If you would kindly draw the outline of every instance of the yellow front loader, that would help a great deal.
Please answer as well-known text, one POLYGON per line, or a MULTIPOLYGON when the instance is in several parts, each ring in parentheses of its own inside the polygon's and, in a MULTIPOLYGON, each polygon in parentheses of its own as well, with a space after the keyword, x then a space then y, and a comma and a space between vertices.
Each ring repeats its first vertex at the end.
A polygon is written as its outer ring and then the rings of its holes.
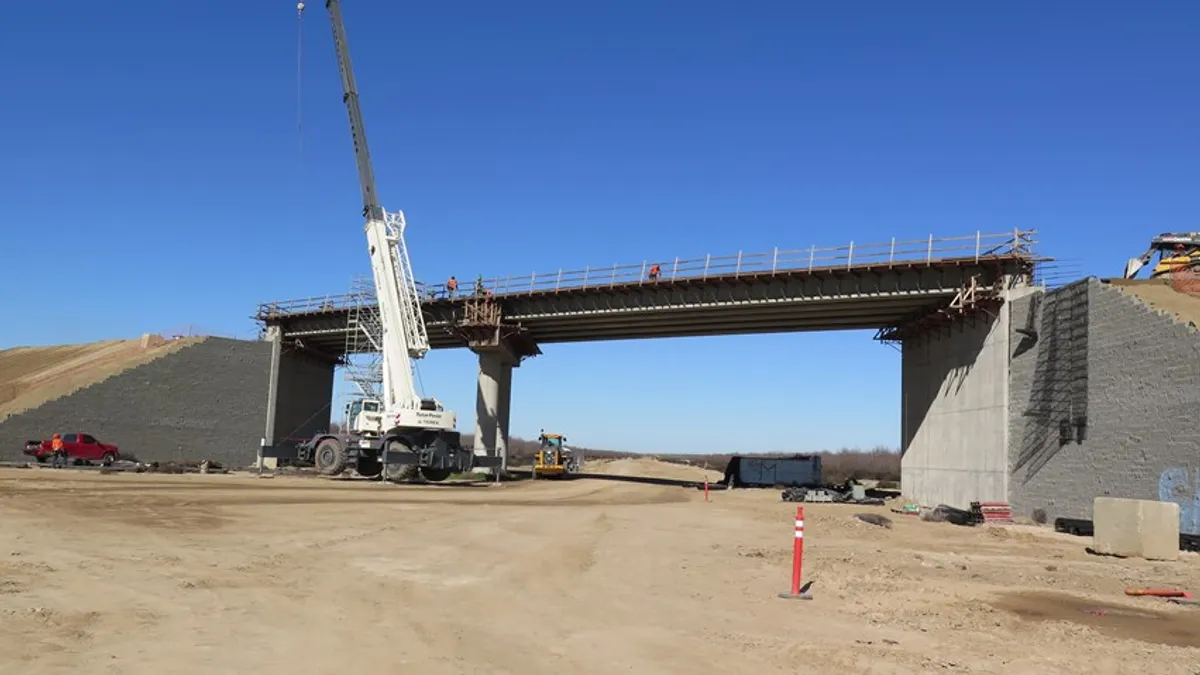
POLYGON ((581 458, 572 450, 565 446, 566 438, 559 434, 548 434, 543 431, 539 437, 539 447, 533 459, 532 474, 533 479, 544 478, 554 478, 569 477, 580 472, 581 458))

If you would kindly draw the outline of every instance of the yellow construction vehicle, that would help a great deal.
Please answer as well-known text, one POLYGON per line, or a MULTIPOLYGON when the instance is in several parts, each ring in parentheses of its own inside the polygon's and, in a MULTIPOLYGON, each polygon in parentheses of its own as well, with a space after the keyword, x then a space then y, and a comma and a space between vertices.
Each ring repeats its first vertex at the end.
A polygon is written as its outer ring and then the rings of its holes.
POLYGON ((546 433, 542 431, 539 437, 539 447, 534 457, 532 469, 532 475, 534 479, 546 477, 567 477, 579 473, 581 463, 581 459, 576 452, 565 446, 566 438, 561 434, 546 433))
POLYGON ((1125 278, 1130 279, 1134 278, 1140 270, 1151 262, 1155 254, 1159 254, 1159 261, 1151 272, 1151 278, 1165 277, 1177 272, 1192 270, 1200 274, 1200 232, 1183 232, 1179 233, 1164 233, 1153 238, 1149 249, 1139 258, 1130 259, 1126 265, 1125 278))

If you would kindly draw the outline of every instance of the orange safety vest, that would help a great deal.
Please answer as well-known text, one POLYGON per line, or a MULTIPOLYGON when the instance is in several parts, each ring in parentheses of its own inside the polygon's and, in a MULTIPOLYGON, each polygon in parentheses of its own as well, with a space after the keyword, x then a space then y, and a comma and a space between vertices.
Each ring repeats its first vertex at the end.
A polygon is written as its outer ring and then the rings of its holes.
POLYGON ((64 445, 62 439, 57 437, 52 440, 51 447, 52 445, 52 451, 59 451, 63 449, 64 445))

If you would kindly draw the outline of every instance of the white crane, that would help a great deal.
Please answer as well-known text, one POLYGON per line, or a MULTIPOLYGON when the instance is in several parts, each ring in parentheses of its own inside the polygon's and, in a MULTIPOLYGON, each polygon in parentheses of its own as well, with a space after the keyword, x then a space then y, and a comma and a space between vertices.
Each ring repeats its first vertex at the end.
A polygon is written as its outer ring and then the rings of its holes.
MULTIPOLYGON (((360 474, 399 478, 409 476, 417 467, 427 479, 442 480, 452 472, 490 464, 490 458, 477 458, 461 448, 456 416, 434 398, 423 398, 416 389, 413 374, 413 360, 422 358, 429 350, 427 330, 404 238, 406 223, 402 211, 386 212, 379 201, 339 0, 326 0, 340 73, 363 200, 363 214, 382 331, 381 344, 383 375, 382 410, 375 412, 366 400, 359 414, 353 415, 347 435, 322 434, 306 443, 319 470, 327 474, 340 473, 352 462, 360 474)), ((302 1, 296 8, 302 13, 305 5, 302 1)))

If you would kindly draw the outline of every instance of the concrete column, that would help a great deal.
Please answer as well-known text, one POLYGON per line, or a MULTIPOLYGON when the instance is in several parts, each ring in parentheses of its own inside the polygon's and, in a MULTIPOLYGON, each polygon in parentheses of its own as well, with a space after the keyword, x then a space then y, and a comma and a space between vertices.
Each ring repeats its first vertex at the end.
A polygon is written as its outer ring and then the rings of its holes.
POLYGON ((479 355, 479 372, 477 389, 475 433, 473 451, 478 456, 499 456, 506 466, 508 434, 508 412, 510 406, 513 359, 502 350, 480 350, 479 355))
POLYGON ((510 418, 513 365, 507 363, 501 370, 502 379, 500 380, 498 417, 497 444, 497 454, 502 459, 501 470, 507 471, 507 455, 510 429, 509 424, 510 418))
POLYGON ((485 352, 479 354, 479 371, 477 383, 476 412, 474 440, 474 455, 485 456, 495 449, 496 444, 499 398, 501 362, 491 353, 485 352))
POLYGON ((277 409, 278 401, 281 357, 282 353, 282 332, 280 326, 267 326, 265 340, 271 342, 271 351, 264 437, 268 447, 274 446, 275 442, 277 409))

